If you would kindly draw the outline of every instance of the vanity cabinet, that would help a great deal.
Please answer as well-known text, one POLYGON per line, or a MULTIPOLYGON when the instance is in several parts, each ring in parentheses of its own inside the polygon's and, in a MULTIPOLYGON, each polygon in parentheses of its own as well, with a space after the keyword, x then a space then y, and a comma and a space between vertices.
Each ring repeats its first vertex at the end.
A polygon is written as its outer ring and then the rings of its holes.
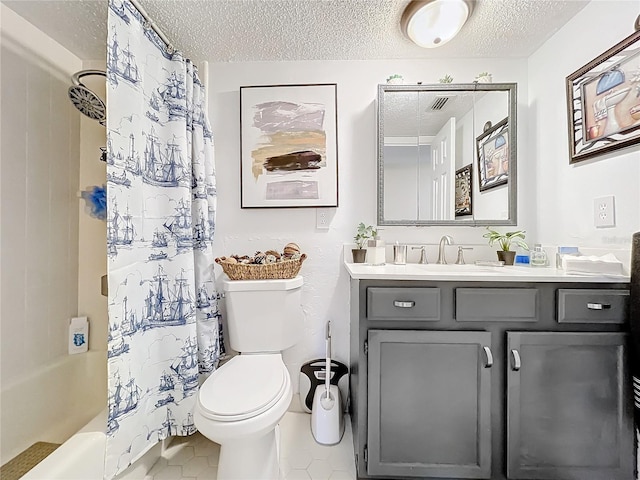
POLYGON ((529 479, 629 480, 633 476, 634 456, 630 378, 628 369, 627 334, 628 283, 560 283, 375 280, 351 280, 351 413, 358 478, 496 479, 529 479))
POLYGON ((510 359, 507 377, 507 415, 508 431, 507 454, 507 477, 513 479, 560 479, 564 478, 595 479, 631 479, 628 462, 633 458, 633 434, 628 401, 631 392, 627 369, 626 335, 622 333, 528 332, 507 332, 507 348, 510 359))
POLYGON ((487 478, 490 472, 491 456, 491 367, 493 360, 490 352, 491 334, 487 332, 471 331, 450 332, 403 330, 372 330, 368 330, 368 473, 372 475, 463 478, 487 478))

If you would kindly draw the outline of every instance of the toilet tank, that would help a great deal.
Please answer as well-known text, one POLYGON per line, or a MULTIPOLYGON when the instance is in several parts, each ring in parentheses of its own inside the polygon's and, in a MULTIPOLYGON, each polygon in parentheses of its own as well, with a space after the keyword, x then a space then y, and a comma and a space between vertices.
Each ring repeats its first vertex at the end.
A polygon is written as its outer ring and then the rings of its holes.
POLYGON ((303 281, 301 275, 291 279, 255 280, 223 280, 227 316, 226 320, 229 344, 233 350, 245 353, 279 352, 293 346, 300 338, 304 321, 301 303, 301 296, 303 281))

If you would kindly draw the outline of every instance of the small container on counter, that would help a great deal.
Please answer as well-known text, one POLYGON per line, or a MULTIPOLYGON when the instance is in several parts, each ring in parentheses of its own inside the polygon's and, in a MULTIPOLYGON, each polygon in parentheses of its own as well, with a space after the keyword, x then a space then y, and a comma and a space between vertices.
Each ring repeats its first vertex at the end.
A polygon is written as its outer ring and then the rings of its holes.
POLYGON ((367 253, 367 264, 372 265, 384 265, 386 259, 385 242, 377 236, 372 240, 368 240, 367 253))
POLYGON ((516 248, 515 262, 513 262, 517 265, 527 265, 527 267, 530 263, 530 252, 527 250, 520 248, 516 248))
POLYGON ((530 265, 533 267, 543 267, 547 266, 547 256, 541 244, 535 244, 534 250, 530 252, 530 265))
POLYGON ((580 255, 578 247, 559 246, 557 250, 556 257, 556 269, 563 269, 563 264, 562 260, 564 256, 569 255, 578 256, 580 255))
POLYGON ((406 263, 407 249, 407 245, 400 245, 397 241, 393 246, 393 263, 397 265, 405 265, 406 263))

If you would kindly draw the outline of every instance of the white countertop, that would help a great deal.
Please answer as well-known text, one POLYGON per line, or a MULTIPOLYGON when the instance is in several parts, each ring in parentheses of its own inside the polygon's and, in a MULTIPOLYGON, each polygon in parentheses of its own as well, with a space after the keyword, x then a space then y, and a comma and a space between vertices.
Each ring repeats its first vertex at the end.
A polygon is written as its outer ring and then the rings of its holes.
POLYGON ((510 266, 495 267, 479 266, 473 264, 461 265, 450 264, 446 265, 430 264, 417 264, 413 263, 404 265, 387 264, 382 266, 374 266, 366 264, 345 263, 344 264, 352 279, 367 280, 411 280, 434 281, 480 281, 503 282, 556 282, 595 283, 623 283, 631 281, 629 276, 620 276, 577 274, 570 274, 552 267, 510 266))

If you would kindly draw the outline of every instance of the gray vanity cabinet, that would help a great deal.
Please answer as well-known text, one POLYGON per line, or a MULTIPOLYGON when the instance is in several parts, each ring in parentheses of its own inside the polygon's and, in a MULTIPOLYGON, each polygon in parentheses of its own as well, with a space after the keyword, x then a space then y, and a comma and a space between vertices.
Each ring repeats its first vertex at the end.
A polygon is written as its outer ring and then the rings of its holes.
POLYGON ((628 368, 628 283, 429 281, 362 279, 351 281, 350 406, 358 479, 378 479, 421 478, 435 480, 463 479, 510 480, 629 480, 633 477, 634 461, 631 380, 628 368))
POLYGON ((400 330, 368 330, 368 404, 368 474, 397 477, 489 478, 491 466, 491 368, 493 361, 490 349, 491 333, 481 331, 461 331, 455 332, 400 330))
POLYGON ((626 334, 620 333, 533 332, 507 332, 507 348, 510 359, 507 377, 507 419, 508 431, 507 454, 507 476, 511 479, 588 479, 629 480, 632 476, 633 436, 631 418, 631 395, 625 358, 626 334))

